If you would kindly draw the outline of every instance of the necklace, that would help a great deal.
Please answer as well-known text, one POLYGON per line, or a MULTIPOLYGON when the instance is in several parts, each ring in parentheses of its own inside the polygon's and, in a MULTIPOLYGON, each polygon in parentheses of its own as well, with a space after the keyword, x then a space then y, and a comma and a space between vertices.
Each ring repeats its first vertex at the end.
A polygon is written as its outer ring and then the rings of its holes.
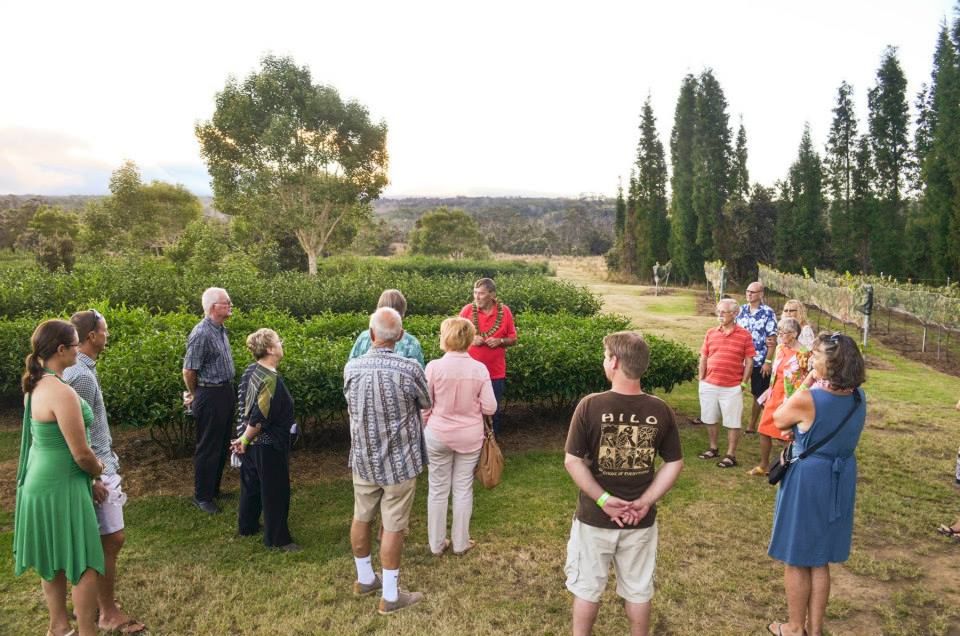
POLYGON ((482 332, 480 331, 478 318, 479 308, 475 301, 472 305, 472 313, 471 315, 472 321, 479 336, 483 338, 490 338, 499 328, 503 318, 503 304, 497 302, 497 316, 494 325, 489 330, 482 332))

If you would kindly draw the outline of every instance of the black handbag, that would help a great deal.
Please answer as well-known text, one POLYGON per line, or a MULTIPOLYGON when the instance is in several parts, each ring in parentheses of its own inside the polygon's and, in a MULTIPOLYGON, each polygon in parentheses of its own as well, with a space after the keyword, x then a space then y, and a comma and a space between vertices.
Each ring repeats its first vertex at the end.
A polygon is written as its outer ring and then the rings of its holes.
POLYGON ((862 401, 859 390, 855 389, 853 394, 854 404, 850 411, 837 428, 821 440, 807 449, 796 458, 792 458, 792 450, 793 442, 790 442, 783 450, 780 455, 771 465, 768 472, 768 480, 769 484, 774 485, 778 484, 783 478, 792 464, 812 454, 828 442, 840 431, 860 405, 862 401))

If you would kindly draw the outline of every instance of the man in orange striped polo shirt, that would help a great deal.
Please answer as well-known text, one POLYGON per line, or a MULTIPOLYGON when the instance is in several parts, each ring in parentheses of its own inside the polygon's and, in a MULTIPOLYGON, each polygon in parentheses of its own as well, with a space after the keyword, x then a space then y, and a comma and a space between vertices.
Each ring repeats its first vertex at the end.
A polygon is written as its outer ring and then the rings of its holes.
POLYGON ((750 332, 736 324, 735 320, 739 307, 734 299, 722 299, 717 305, 718 326, 707 331, 700 353, 699 368, 699 396, 701 408, 700 419, 707 425, 710 447, 697 456, 701 459, 711 459, 719 457, 718 437, 718 424, 721 420, 728 433, 727 451, 717 465, 723 469, 736 466, 736 449, 740 431, 743 406, 742 392, 750 390, 749 381, 753 367, 752 362, 756 352, 750 332))

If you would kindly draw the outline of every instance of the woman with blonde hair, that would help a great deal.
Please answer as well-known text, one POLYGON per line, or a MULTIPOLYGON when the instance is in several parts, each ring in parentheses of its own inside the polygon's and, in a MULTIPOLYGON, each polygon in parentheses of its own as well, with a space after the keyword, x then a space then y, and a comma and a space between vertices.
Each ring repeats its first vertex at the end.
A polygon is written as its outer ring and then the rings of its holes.
POLYGON ((462 555, 474 547, 475 543, 470 537, 469 526, 472 513, 474 470, 478 462, 484 435, 483 416, 495 414, 497 405, 488 370, 485 365, 471 358, 467 351, 477 333, 470 320, 458 317, 444 320, 440 330, 440 348, 446 352, 442 357, 429 363, 425 370, 433 408, 424 413, 425 439, 429 462, 428 536, 431 553, 439 557, 451 546, 455 554, 462 555), (452 542, 446 538, 447 509, 452 490, 453 503, 452 542))
POLYGON ((816 338, 815 334, 807 319, 805 307, 799 300, 793 299, 789 299, 784 304, 781 314, 781 319, 786 318, 792 318, 798 321, 800 328, 800 333, 796 340, 805 348, 811 349, 816 338))
POLYGON ((92 480, 102 473, 104 466, 89 446, 88 430, 94 420, 93 410, 62 378, 63 370, 76 363, 80 343, 74 325, 62 320, 47 320, 37 327, 31 338, 32 351, 27 357, 22 382, 25 406, 17 482, 13 546, 15 573, 19 575, 32 566, 39 574, 49 614, 48 636, 72 635, 66 605, 66 581, 71 581, 73 602, 80 636, 96 635, 97 575, 105 573, 105 561, 92 494, 92 480))
POLYGON ((292 541, 288 525, 290 494, 289 470, 290 432, 294 422, 294 402, 276 368, 284 356, 283 342, 274 330, 263 328, 247 336, 246 344, 256 361, 245 369, 238 387, 237 439, 232 442, 232 450, 241 457, 241 485, 238 516, 238 533, 242 536, 258 534, 261 511, 264 519, 263 540, 265 546, 291 552, 299 551, 301 547, 292 541))

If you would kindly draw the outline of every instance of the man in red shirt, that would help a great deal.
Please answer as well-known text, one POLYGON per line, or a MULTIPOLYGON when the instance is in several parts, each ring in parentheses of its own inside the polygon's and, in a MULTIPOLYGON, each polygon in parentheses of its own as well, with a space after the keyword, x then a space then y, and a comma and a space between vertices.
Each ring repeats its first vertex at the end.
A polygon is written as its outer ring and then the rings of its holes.
POLYGON ((735 319, 739 309, 735 300, 723 298, 717 305, 718 326, 707 331, 700 353, 699 368, 699 396, 701 408, 701 420, 707 425, 710 447, 697 456, 701 459, 712 459, 719 456, 718 439, 718 424, 721 419, 724 427, 728 429, 728 443, 727 452, 717 465, 722 468, 737 466, 736 449, 740 431, 743 406, 743 391, 750 391, 748 380, 751 376, 755 351, 751 333, 737 324, 735 319))
POLYGON ((493 418, 494 434, 499 437, 502 418, 502 400, 505 387, 506 373, 505 349, 517 343, 517 336, 513 316, 508 306, 497 301, 495 282, 489 278, 481 278, 475 282, 473 292, 474 302, 464 306, 459 315, 473 322, 477 335, 468 350, 469 355, 486 366, 489 372, 497 404, 497 411, 493 418))

